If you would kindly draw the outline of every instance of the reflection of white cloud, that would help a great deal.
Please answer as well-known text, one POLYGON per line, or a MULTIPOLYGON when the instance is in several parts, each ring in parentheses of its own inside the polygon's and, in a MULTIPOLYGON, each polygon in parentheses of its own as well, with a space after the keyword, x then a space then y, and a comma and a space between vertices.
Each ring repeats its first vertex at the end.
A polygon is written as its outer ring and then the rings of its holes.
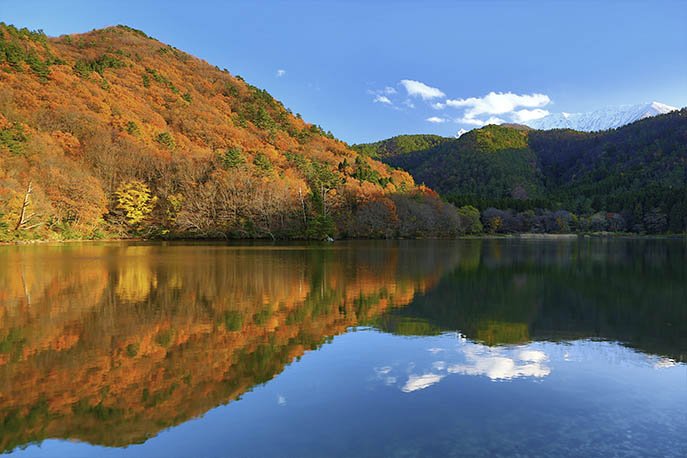
POLYGON ((667 368, 671 367, 676 366, 676 362, 674 360, 667 358, 661 358, 654 364, 654 368, 659 369, 667 368))
POLYGON ((544 352, 537 350, 524 350, 519 353, 518 358, 523 361, 542 362, 548 358, 544 352))
POLYGON ((397 377, 388 375, 392 370, 392 366, 384 366, 380 367, 375 367, 374 370, 376 374, 377 379, 382 380, 384 384, 388 386, 395 385, 397 381, 397 377))
POLYGON ((548 359, 543 352, 534 350, 524 350, 514 357, 503 356, 498 350, 493 350, 488 347, 479 344, 465 350, 466 363, 453 365, 448 367, 448 372, 476 376, 483 375, 493 380, 505 380, 520 377, 544 377, 550 374, 550 369, 542 363, 548 359))
POLYGON ((384 366, 382 367, 376 368, 374 369, 377 374, 380 375, 384 375, 389 373, 393 369, 389 366, 384 366))
MULTIPOLYGON (((557 368, 574 366, 576 370, 598 370, 600 374, 615 374, 614 365, 630 365, 644 371, 659 371, 663 372, 684 371, 685 364, 666 357, 647 355, 614 342, 602 342, 591 340, 582 340, 561 343, 535 342, 525 345, 506 345, 491 347, 468 340, 457 332, 454 337, 447 334, 429 339, 430 344, 416 343, 408 346, 408 351, 393 354, 394 362, 386 366, 378 366, 373 369, 376 373, 375 383, 408 393, 426 389, 448 377, 478 376, 482 383, 500 382, 508 383, 517 379, 534 383, 548 376, 557 368)), ((399 348, 408 344, 404 342, 399 348)))
POLYGON ((429 373, 422 375, 411 375, 405 385, 401 389, 402 391, 407 393, 428 388, 430 386, 437 383, 446 376, 438 374, 429 373))
POLYGON ((441 371, 445 369, 446 367, 446 362, 442 361, 434 361, 436 362, 432 363, 432 368, 438 371, 441 371))
POLYGON ((287 72, 283 69, 278 69, 276 73, 276 76, 279 77, 283 77, 286 73, 287 72))
POLYGON ((277 399, 277 404, 281 406, 283 406, 287 404, 287 401, 285 397, 281 395, 279 395, 277 399))
POLYGON ((439 382, 450 374, 456 374, 472 376, 484 376, 492 380, 508 380, 521 377, 543 378, 552 372, 548 364, 550 359, 547 353, 535 347, 525 346, 513 346, 491 347, 469 341, 460 334, 455 334, 456 344, 455 351, 440 347, 431 347, 426 350, 432 355, 418 361, 407 361, 404 371, 400 369, 399 364, 375 367, 376 379, 388 386, 396 386, 406 393, 425 389, 439 382))

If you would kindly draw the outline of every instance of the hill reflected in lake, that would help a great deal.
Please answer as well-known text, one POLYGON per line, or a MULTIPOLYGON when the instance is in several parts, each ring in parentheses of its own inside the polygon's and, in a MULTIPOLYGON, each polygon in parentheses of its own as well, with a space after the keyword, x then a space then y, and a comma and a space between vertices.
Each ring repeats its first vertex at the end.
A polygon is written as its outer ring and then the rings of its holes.
MULTIPOLYGON (((457 241, 354 242, 329 245, 239 246, 196 244, 112 244, 0 247, 0 319, 0 449, 6 450, 49 438, 73 439, 99 445, 120 446, 143 442, 163 430, 198 416, 215 407, 233 401, 282 372, 285 367, 353 327, 370 326, 393 334, 423 336, 458 330, 457 338, 467 341, 459 359, 397 383, 407 393, 426 388, 449 374, 482 375, 494 380, 547 376, 551 371, 540 351, 515 347, 536 340, 609 339, 643 352, 684 362, 687 345, 685 243, 678 241, 593 240, 537 242, 510 240, 469 240, 457 241)), ((376 375, 388 381, 392 368, 379 367, 376 375)))
POLYGON ((444 272, 457 262, 458 250, 446 256, 441 247, 430 243, 408 245, 385 243, 334 246, 230 247, 219 245, 152 245, 126 244, 0 247, 3 264, 9 267, 0 273, 0 417, 3 450, 48 437, 72 438, 115 447, 143 441, 165 428, 182 422, 239 397, 254 386, 269 380, 308 350, 318 348, 331 337, 390 308, 407 304, 416 294, 433 286, 444 272))
POLYGON ((517 344, 535 340, 571 340, 588 338, 617 341, 643 352, 665 356, 682 361, 687 360, 687 256, 684 242, 656 240, 588 240, 580 242, 532 243, 490 240, 467 245, 456 269, 446 274, 435 288, 418 297, 407 307, 390 312, 375 321, 375 325, 386 331, 404 334, 428 335, 457 330, 469 338, 490 345, 517 344))

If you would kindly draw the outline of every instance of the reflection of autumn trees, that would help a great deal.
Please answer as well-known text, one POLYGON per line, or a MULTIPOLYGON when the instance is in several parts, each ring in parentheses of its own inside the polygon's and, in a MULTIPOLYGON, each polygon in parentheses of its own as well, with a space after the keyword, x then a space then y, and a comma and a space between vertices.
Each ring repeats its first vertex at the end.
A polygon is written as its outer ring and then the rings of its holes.
POLYGON ((415 295, 433 285, 454 260, 430 242, 404 247, 402 243, 327 247, 230 247, 219 245, 89 245, 5 247, 0 253, 5 270, 0 271, 0 416, 2 450, 47 437, 69 437, 100 444, 121 445, 144 440, 166 426, 177 424, 238 397, 257 384, 270 380, 298 356, 323 344, 327 339, 390 308, 407 304, 415 295))

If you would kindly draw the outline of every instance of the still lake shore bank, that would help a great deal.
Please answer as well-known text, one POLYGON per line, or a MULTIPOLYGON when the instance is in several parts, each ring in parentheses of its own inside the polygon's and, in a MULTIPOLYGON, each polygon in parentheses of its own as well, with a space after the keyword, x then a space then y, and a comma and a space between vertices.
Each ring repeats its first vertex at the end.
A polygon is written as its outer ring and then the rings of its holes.
POLYGON ((479 234, 463 235, 451 238, 430 237, 422 238, 346 238, 336 239, 332 242, 324 240, 292 239, 246 238, 172 238, 168 239, 139 237, 127 238, 79 239, 46 239, 1 241, 0 246, 47 244, 92 243, 137 242, 169 242, 218 243, 222 242, 238 244, 244 243, 249 244, 258 242, 262 243, 277 244, 291 242, 328 243, 346 241, 383 240, 393 241, 410 240, 431 240, 496 239, 549 240, 573 240, 578 238, 659 239, 687 239, 687 234, 647 234, 599 232, 591 233, 572 233, 558 234, 536 233, 492 234, 479 234))

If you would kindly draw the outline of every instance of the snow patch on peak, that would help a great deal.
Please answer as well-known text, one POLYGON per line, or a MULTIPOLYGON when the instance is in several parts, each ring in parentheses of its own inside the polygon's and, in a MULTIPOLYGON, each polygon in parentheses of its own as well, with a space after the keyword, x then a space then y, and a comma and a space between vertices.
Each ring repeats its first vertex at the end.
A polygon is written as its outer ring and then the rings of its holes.
POLYGON ((675 110, 678 108, 661 103, 662 102, 653 101, 650 105, 651 108, 661 114, 667 113, 675 110))
POLYGON ((544 130, 563 128, 585 131, 597 131, 615 128, 646 118, 671 112, 677 108, 658 102, 654 102, 634 105, 624 105, 613 107, 608 107, 585 113, 554 113, 542 118, 524 123, 532 128, 544 130))

